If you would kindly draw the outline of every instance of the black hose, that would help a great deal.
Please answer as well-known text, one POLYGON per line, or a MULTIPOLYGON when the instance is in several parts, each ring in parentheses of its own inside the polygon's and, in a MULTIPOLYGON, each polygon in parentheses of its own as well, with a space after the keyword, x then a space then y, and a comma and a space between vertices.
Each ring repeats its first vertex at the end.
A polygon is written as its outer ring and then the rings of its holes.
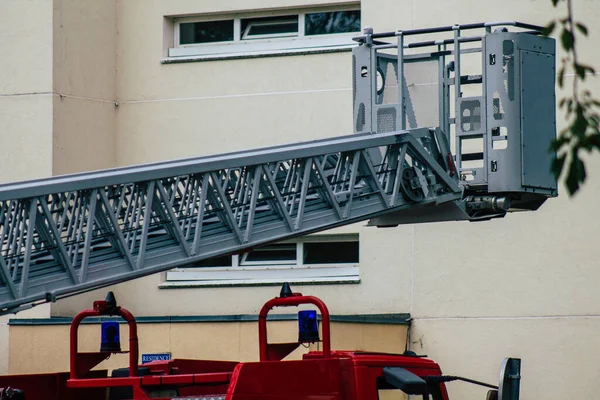
POLYGON ((493 389, 498 389, 498 386, 496 386, 486 383, 470 379, 457 376, 451 376, 447 375, 441 376, 428 376, 424 377, 424 380, 429 383, 440 383, 453 381, 458 380, 486 387, 493 389))

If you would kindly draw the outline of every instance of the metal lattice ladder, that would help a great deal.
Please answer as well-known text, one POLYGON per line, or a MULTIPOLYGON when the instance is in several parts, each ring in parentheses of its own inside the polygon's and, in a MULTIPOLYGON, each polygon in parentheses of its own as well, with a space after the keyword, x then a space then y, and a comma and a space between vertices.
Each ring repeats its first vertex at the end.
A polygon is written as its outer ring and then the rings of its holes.
POLYGON ((215 256, 234 253, 263 244, 359 221, 388 212, 411 208, 416 205, 444 203, 461 199, 461 191, 455 178, 451 177, 436 144, 436 130, 419 129, 410 131, 377 135, 362 134, 259 150, 66 176, 0 186, 0 309, 3 313, 18 310, 36 302, 51 301, 72 294, 121 282, 215 256), (405 172, 420 164, 417 189, 405 172))

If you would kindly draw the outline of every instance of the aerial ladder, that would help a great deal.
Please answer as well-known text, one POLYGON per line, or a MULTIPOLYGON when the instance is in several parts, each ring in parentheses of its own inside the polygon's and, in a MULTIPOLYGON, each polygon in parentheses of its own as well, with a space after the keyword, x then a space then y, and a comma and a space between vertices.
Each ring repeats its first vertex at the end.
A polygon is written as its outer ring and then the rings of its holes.
POLYGON ((0 314, 14 312, 42 303, 223 255, 244 252, 261 245, 366 220, 373 226, 385 227, 409 223, 462 220, 476 221, 500 218, 513 211, 538 209, 546 199, 557 195, 557 183, 549 169, 553 155, 548 149, 555 134, 555 40, 540 35, 542 27, 510 21, 375 33, 368 27, 356 38, 352 56, 354 134, 313 141, 217 155, 60 176, 0 186, 0 314))

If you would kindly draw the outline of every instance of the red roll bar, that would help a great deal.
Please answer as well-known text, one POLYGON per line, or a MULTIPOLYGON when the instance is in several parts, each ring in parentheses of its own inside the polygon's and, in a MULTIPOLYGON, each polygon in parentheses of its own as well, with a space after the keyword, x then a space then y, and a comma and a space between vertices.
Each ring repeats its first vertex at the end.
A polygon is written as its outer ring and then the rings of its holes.
MULTIPOLYGON (((323 301, 316 297, 312 296, 304 296, 300 293, 293 293, 285 297, 276 297, 266 302, 259 313, 258 325, 259 329, 259 343, 260 361, 266 361, 273 360, 269 350, 278 344, 268 344, 266 322, 269 311, 275 307, 297 306, 301 304, 313 304, 318 308, 321 314, 322 323, 323 347, 323 358, 331 358, 330 333, 330 320, 328 308, 323 301)), ((289 346, 290 344, 280 344, 289 346)), ((284 356, 290 353, 288 351, 284 356)))
POLYGON ((138 375, 138 348, 137 325, 134 316, 126 309, 116 306, 113 294, 108 294, 107 299, 112 297, 112 301, 100 300, 102 301, 94 301, 92 309, 87 309, 80 312, 73 318, 70 329, 70 379, 73 380, 81 378, 94 367, 113 353, 104 351, 89 353, 78 353, 78 328, 83 319, 93 316, 101 316, 118 315, 128 322, 129 328, 129 376, 134 377, 138 375))

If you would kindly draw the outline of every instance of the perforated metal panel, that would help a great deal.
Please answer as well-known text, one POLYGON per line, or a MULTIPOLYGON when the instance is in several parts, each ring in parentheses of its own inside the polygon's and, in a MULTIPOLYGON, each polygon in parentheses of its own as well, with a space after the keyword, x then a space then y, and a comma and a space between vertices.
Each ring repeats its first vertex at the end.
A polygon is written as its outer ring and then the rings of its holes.
POLYGON ((364 103, 360 103, 358 109, 356 117, 355 130, 356 132, 360 132, 364 130, 366 116, 365 115, 365 107, 364 103))
POLYGON ((476 98, 463 98, 459 100, 459 122, 457 126, 457 130, 462 133, 483 133, 482 129, 483 125, 482 107, 483 99, 480 97, 476 98))
POLYGON ((377 109, 377 131, 380 133, 392 132, 396 130, 396 109, 393 107, 385 107, 377 109))

